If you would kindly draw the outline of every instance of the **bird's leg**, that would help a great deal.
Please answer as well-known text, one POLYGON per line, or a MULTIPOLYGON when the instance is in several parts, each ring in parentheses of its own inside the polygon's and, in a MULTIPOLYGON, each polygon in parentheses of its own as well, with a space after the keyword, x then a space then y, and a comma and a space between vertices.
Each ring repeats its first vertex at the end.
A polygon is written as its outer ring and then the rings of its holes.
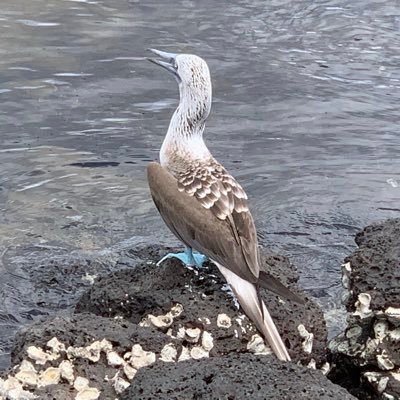
POLYGON ((196 266, 197 268, 201 268, 203 263, 207 260, 207 257, 201 254, 197 253, 193 253, 192 248, 190 247, 186 247, 185 251, 180 253, 169 253, 165 256, 159 261, 158 260, 157 266, 158 266, 164 261, 170 258, 176 258, 180 260, 183 264, 188 267, 192 267, 196 266))

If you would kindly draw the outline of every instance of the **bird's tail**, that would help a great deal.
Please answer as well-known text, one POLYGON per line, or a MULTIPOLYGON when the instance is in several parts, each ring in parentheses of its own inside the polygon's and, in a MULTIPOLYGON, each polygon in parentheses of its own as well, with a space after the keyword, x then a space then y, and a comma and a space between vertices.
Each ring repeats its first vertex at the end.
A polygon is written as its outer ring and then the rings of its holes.
POLYGON ((244 312, 255 325, 262 334, 278 358, 283 361, 290 361, 291 359, 279 333, 266 306, 261 298, 255 285, 254 284, 243 279, 231 271, 216 262, 217 266, 231 287, 239 302, 244 312))

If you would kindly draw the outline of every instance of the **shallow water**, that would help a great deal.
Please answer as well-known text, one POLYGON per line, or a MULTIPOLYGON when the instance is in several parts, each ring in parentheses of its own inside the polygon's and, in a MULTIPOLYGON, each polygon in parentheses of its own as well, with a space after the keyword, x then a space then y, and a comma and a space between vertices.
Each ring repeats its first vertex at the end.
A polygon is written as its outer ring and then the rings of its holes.
POLYGON ((30 262, 34 267, 37 254, 32 248, 63 249, 102 250, 133 236, 146 237, 151 244, 159 239, 177 243, 167 231, 149 199, 145 176, 145 164, 156 158, 178 95, 175 81, 167 73, 144 61, 145 49, 151 47, 178 52, 192 52, 206 58, 212 72, 214 96, 213 110, 206 128, 207 141, 214 154, 240 181, 248 192, 262 243, 289 256, 299 268, 302 286, 317 297, 326 310, 332 334, 337 332, 340 324, 337 319, 341 292, 339 271, 341 260, 354 249, 353 238, 358 229, 372 222, 400 215, 400 170, 398 129, 400 76, 400 14, 396 0, 314 1, 219 1, 177 1, 3 0, 0 12, 0 114, 0 244, 1 248, 0 271, 0 368, 7 366, 10 342, 15 330, 39 316, 54 311, 43 298, 39 305, 29 271, 17 268, 20 262, 30 262))

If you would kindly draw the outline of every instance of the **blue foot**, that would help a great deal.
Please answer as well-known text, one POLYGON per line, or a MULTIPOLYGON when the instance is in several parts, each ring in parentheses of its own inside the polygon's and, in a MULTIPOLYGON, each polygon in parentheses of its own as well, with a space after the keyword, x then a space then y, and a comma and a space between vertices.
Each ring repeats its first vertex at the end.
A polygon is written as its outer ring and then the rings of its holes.
POLYGON ((192 253, 192 254, 194 261, 195 265, 199 268, 201 268, 202 267, 204 262, 206 262, 208 258, 204 255, 199 253, 192 253))
POLYGON ((201 254, 192 252, 192 249, 189 248, 184 251, 186 252, 176 253, 169 253, 160 260, 156 265, 158 266, 164 261, 170 258, 176 258, 180 260, 183 264, 188 267, 192 267, 196 266, 197 268, 201 268, 203 264, 207 259, 207 257, 201 254))

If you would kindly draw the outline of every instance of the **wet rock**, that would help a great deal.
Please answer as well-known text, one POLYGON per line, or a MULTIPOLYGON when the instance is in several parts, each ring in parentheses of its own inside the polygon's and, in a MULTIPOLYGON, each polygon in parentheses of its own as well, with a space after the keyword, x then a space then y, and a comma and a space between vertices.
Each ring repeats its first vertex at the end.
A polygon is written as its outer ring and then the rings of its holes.
POLYGON ((400 399, 400 219, 392 219, 379 224, 374 224, 363 229, 356 237, 356 242, 359 247, 353 254, 346 258, 343 268, 343 282, 348 291, 346 306, 349 315, 345 332, 331 342, 329 346, 332 352, 335 366, 331 374, 333 380, 344 385, 361 399, 400 399))
MULTIPOLYGON (((268 374, 272 368, 278 374, 281 368, 291 374, 293 364, 279 364, 252 324, 236 307, 223 278, 210 262, 200 271, 186 269, 176 260, 170 260, 157 267, 154 262, 171 249, 154 246, 120 251, 119 256, 113 256, 112 268, 124 268, 109 275, 97 278, 77 304, 74 315, 60 315, 32 325, 22 330, 17 336, 12 354, 12 367, 0 382, 0 393, 8 395, 11 389, 31 398, 66 400, 73 399, 119 398, 141 370, 157 363, 169 365, 173 368, 184 362, 212 361, 212 365, 221 365, 214 359, 248 353, 249 360, 258 360, 257 355, 264 355, 263 362, 270 363, 268 374)), ((326 373, 326 330, 322 313, 318 306, 304 295, 297 287, 297 274, 286 258, 270 254, 265 257, 266 268, 307 301, 305 305, 294 304, 264 291, 263 296, 294 360, 311 368, 320 368, 326 373)), ((256 384, 252 390, 258 390, 256 384)))
POLYGON ((400 219, 391 219, 382 223, 370 225, 357 234, 355 240, 359 248, 353 254, 346 258, 345 262, 350 264, 350 271, 349 275, 350 285, 350 289, 349 298, 346 305, 349 311, 354 311, 356 302, 360 294, 367 293, 371 296, 371 308, 375 310, 384 310, 388 307, 399 307, 400 303, 400 233, 400 219))
POLYGON ((270 400, 305 399, 309 400, 338 399, 348 400, 355 399, 345 389, 333 384, 323 375, 318 371, 312 371, 308 368, 281 362, 274 357, 245 354, 231 354, 221 357, 196 361, 192 360, 173 364, 169 363, 156 363, 149 367, 143 369, 136 375, 134 384, 122 395, 121 400, 138 400, 157 399, 162 400, 195 399, 214 400, 227 399, 235 400, 248 399, 270 400))
POLYGON ((147 248, 143 245, 149 241, 146 237, 135 236, 108 247, 92 250, 91 237, 84 236, 96 230, 96 226, 92 226, 83 232, 80 243, 88 243, 89 249, 77 249, 56 240, 49 242, 23 246, 11 246, 3 253, 3 263, 8 266, 3 278, 3 288, 7 288, 5 302, 10 310, 8 314, 1 313, 0 328, 3 334, 0 338, 0 370, 5 370, 10 364, 9 355, 11 351, 13 338, 17 330, 23 325, 31 324, 33 320, 45 315, 52 315, 62 309, 70 309, 91 285, 96 276, 106 275, 125 266, 132 268, 139 260, 145 260, 146 255, 152 252, 151 247, 147 248))
MULTIPOLYGON (((77 304, 76 312, 84 311, 111 318, 123 318, 133 323, 145 326, 153 326, 172 337, 179 338, 184 346, 188 346, 190 352, 194 344, 201 340, 201 332, 207 331, 213 338, 214 346, 209 351, 209 356, 220 356, 231 352, 246 351, 249 343, 257 332, 251 322, 236 308, 223 278, 213 264, 208 263, 199 271, 186 269, 179 261, 171 259, 156 267, 155 262, 160 256, 157 251, 157 257, 149 257, 153 262, 140 263, 133 269, 125 269, 104 277, 100 277, 77 304), (177 305, 182 305, 183 311, 175 317, 171 316, 171 310, 177 305), (190 337, 188 329, 198 329, 199 333, 198 337, 190 337), (229 321, 223 326, 220 321, 225 318, 229 321)), ((262 294, 293 359, 306 365, 313 361, 320 368, 326 361, 326 329, 321 309, 309 298, 300 292, 296 285, 297 277, 295 270, 285 257, 270 254, 265 257, 266 269, 280 278, 286 284, 307 301, 304 306, 282 299, 262 289, 262 294), (307 338, 299 330, 300 325, 308 334, 307 338)))
MULTIPOLYGON (((167 345, 174 346, 177 352, 181 351, 180 346, 171 338, 150 328, 145 328, 123 321, 110 319, 84 313, 71 316, 58 316, 26 328, 17 335, 12 356, 12 368, 2 380, 14 382, 13 378, 18 380, 22 390, 44 400, 51 399, 62 400, 96 398, 96 392, 104 399, 113 399, 128 386, 139 368, 149 365, 161 356, 162 351, 167 345), (31 348, 39 349, 43 353, 48 355, 44 363, 37 359, 34 352, 29 352, 31 348)), ((5 386, 0 381, 0 394, 5 386)))

